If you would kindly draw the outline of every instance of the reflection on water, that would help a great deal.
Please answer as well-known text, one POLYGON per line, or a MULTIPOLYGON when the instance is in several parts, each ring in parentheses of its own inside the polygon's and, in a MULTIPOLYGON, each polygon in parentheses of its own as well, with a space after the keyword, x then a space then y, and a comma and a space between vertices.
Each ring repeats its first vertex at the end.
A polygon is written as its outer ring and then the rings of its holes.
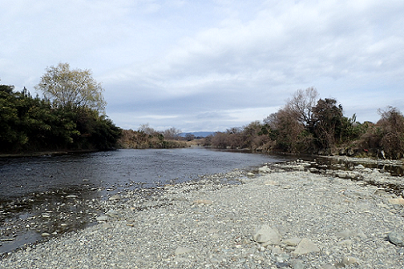
POLYGON ((202 148, 189 148, 187 149, 157 150, 123 150, 49 157, 11 158, 0 159, 0 254, 11 251, 26 244, 36 242, 41 239, 82 228, 92 223, 94 219, 102 210, 99 204, 99 200, 106 199, 116 193, 144 188, 152 188, 169 183, 171 184, 199 178, 202 175, 228 172, 236 168, 247 168, 260 165, 264 163, 281 161, 286 158, 266 155, 207 150, 202 148))

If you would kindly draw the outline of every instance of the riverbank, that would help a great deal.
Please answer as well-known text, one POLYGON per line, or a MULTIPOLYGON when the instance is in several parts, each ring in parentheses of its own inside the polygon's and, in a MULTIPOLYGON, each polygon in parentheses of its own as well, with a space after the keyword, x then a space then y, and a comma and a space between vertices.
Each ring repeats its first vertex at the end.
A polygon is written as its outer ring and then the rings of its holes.
POLYGON ((88 149, 84 150, 71 150, 51 151, 35 151, 31 152, 13 153, 2 153, 0 154, 0 158, 9 158, 30 157, 51 156, 57 156, 71 154, 80 154, 96 152, 100 151, 102 150, 95 150, 97 149, 89 150, 91 149, 88 149))
MULTIPOLYGON (((18 251, 0 260, 0 268, 213 268, 339 268, 404 268, 404 243, 401 239, 404 223, 403 199, 386 188, 369 184, 364 181, 342 178, 338 171, 318 172, 307 162, 294 162, 286 164, 268 165, 258 169, 259 174, 245 174, 238 171, 224 175, 213 176, 197 181, 165 186, 161 194, 145 200, 132 192, 104 201, 104 213, 96 217, 100 224, 18 251), (223 184, 223 177, 237 179, 243 184, 237 185, 223 184)), ((358 166, 352 172, 360 173, 368 181, 396 182, 400 180, 378 170, 373 170, 358 166)))

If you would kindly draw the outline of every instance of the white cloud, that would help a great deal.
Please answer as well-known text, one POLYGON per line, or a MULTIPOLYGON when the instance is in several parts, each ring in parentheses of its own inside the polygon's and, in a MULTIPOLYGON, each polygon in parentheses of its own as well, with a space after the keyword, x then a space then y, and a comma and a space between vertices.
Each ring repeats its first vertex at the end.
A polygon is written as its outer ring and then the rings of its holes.
POLYGON ((120 126, 138 125, 149 119, 159 126, 183 125, 186 131, 232 127, 236 124, 244 125, 253 120, 262 120, 262 115, 272 113, 271 108, 282 106, 295 90, 315 86, 323 97, 335 97, 344 107, 347 112, 363 112, 361 119, 377 117, 377 108, 395 103, 403 112, 404 106, 396 100, 404 100, 403 82, 404 41, 403 24, 404 2, 400 0, 384 2, 378 1, 194 1, 121 0, 117 1, 37 1, 17 0, 10 3, 0 3, 0 9, 5 11, 0 19, 1 27, 0 75, 2 82, 32 89, 47 66, 68 61, 72 67, 92 69, 96 79, 104 84, 109 116, 120 126))

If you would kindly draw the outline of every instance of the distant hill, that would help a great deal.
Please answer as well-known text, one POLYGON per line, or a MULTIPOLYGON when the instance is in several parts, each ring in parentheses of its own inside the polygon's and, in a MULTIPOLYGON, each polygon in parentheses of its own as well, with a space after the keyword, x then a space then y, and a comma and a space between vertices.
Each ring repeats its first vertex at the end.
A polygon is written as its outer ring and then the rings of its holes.
POLYGON ((179 134, 181 135, 179 136, 184 137, 188 134, 191 134, 195 136, 196 137, 205 137, 213 134, 216 132, 188 132, 184 133, 179 134))

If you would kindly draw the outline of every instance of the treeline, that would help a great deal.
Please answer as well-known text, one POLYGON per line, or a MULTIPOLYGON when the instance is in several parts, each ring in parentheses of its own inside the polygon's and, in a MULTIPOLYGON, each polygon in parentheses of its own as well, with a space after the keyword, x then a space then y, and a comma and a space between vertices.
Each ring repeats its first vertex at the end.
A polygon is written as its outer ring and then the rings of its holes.
POLYGON ((147 124, 143 124, 137 131, 131 130, 122 130, 122 135, 118 142, 119 147, 122 148, 145 149, 150 148, 182 148, 188 146, 186 142, 182 141, 180 135, 181 131, 175 128, 171 128, 164 131, 158 131, 152 128, 147 124))
POLYGON ((360 123, 356 121, 356 116, 348 117, 344 116, 342 105, 332 98, 319 99, 317 91, 312 87, 305 90, 298 90, 283 108, 265 118, 262 122, 256 121, 244 127, 229 129, 225 132, 218 132, 205 139, 205 145, 217 148, 244 149, 249 149, 253 151, 272 152, 276 151, 300 154, 307 154, 363 156, 378 156, 396 159, 404 157, 404 116, 397 108, 391 107, 384 111, 380 111, 381 118, 376 124, 369 122, 360 123))
POLYGON ((114 125, 112 121, 95 109, 90 108, 86 106, 64 106, 56 105, 48 99, 42 99, 38 97, 32 97, 28 91, 24 88, 21 92, 13 91, 14 86, 0 85, 0 153, 19 153, 40 151, 91 150, 101 150, 114 148, 118 139, 121 135, 121 129, 114 125))

